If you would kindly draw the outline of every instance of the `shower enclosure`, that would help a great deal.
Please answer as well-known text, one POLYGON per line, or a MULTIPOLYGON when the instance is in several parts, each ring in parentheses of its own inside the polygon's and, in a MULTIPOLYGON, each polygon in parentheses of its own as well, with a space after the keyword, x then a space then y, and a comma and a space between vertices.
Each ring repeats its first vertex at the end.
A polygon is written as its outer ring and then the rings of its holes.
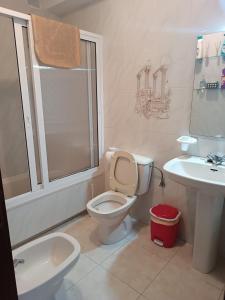
POLYGON ((1 71, 0 76, 0 165, 2 170, 3 184, 6 199, 12 203, 31 199, 57 189, 62 188, 96 172, 103 149, 102 133, 101 76, 101 38, 86 32, 81 31, 81 65, 75 69, 59 69, 39 64, 35 56, 30 16, 0 8, 0 37, 1 41, 0 62, 1 71))

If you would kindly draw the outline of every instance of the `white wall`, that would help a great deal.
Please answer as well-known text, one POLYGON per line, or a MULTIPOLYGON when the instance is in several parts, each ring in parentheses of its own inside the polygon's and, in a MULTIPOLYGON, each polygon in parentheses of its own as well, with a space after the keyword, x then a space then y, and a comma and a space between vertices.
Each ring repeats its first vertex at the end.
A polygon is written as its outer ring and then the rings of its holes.
MULTIPOLYGON (((105 147, 113 146, 120 147, 129 151, 152 157, 156 166, 161 167, 168 160, 181 154, 175 138, 189 133, 189 128, 196 45, 196 35, 202 32, 212 32, 224 30, 225 12, 218 1, 204 0, 173 0, 169 1, 161 0, 106 0, 65 16, 64 21, 78 25, 83 29, 102 34, 104 39, 104 88, 105 132, 105 147), (168 77, 171 94, 170 118, 165 120, 152 118, 148 120, 136 114, 135 110, 136 96, 136 75, 139 70, 149 59, 154 69, 165 61, 169 62, 169 72, 168 77)), ((154 171, 150 192, 137 203, 136 212, 143 220, 147 221, 148 209, 152 204, 160 202, 168 202, 176 206, 181 210, 183 215, 182 236, 189 241, 193 241, 195 205, 195 193, 186 193, 185 188, 167 179, 165 191, 159 187, 159 174, 154 171)), ((217 149, 218 144, 208 139, 203 139, 196 148, 192 150, 194 154, 207 154, 213 149, 217 149)))
POLYGON ((3 7, 14 10, 24 13, 32 13, 34 14, 46 16, 52 18, 57 19, 58 17, 52 13, 46 10, 40 9, 33 6, 28 5, 28 2, 25 0, 0 0, 0 6, 3 7))

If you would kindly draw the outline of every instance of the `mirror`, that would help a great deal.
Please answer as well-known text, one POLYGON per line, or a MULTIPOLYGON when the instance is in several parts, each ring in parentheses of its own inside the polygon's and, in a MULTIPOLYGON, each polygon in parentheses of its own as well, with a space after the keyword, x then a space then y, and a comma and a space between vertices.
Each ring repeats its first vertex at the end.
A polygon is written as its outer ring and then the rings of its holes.
POLYGON ((194 81, 192 105, 190 128, 190 133, 194 135, 212 137, 225 137, 225 32, 221 32, 199 36, 197 38, 197 48, 195 64, 194 81))

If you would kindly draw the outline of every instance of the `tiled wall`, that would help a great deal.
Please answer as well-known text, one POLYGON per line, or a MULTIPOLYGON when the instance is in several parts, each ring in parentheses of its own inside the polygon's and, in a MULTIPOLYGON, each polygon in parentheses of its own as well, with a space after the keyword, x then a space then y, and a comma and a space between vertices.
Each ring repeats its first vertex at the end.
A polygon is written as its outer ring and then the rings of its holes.
MULTIPOLYGON (((169 1, 159 0, 105 0, 66 16, 64 21, 79 25, 82 29, 102 34, 104 39, 104 95, 105 127, 105 144, 106 148, 110 146, 120 147, 129 151, 152 157, 156 166, 161 167, 168 160, 181 154, 175 138, 189 133, 189 128, 192 94, 196 40, 196 35, 202 32, 212 32, 224 30, 224 22, 225 14, 218 1, 204 0, 173 0, 169 1), (140 68, 146 64, 149 60, 155 70, 163 62, 169 62, 168 80, 171 91, 170 119, 146 119, 135 113, 136 93, 136 75, 140 68)), ((189 241, 193 240, 194 217, 195 211, 195 193, 186 191, 184 187, 174 183, 167 179, 165 191, 159 187, 159 174, 155 171, 152 179, 150 191, 146 196, 141 198, 137 203, 136 212, 143 220, 147 220, 149 207, 154 203, 165 201, 173 204, 182 210, 183 216, 182 236, 189 241)), ((191 150, 193 154, 205 155, 212 150, 217 150, 217 143, 209 139, 201 139, 198 147, 191 150)))

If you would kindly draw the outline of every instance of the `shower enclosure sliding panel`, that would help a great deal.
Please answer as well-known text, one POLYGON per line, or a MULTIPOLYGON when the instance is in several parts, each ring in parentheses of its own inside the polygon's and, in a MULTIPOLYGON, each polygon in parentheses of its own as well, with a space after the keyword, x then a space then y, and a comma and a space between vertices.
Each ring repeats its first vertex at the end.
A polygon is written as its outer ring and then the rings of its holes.
POLYGON ((30 71, 32 70, 31 63, 29 48, 28 28, 24 26, 22 28, 23 41, 24 51, 24 65, 26 68, 27 82, 27 86, 29 94, 28 97, 29 97, 29 101, 31 118, 32 128, 33 128, 32 135, 34 146, 34 150, 36 166, 35 171, 37 174, 37 183, 40 184, 42 183, 41 166, 40 156, 39 145, 38 136, 37 123, 37 119, 35 105, 33 86, 32 72, 30 71))
POLYGON ((27 199, 32 200, 41 191, 47 192, 90 177, 96 172, 99 165, 99 159, 103 154, 102 125, 102 91, 101 38, 81 30, 81 64, 78 68, 70 69, 62 69, 45 66, 40 64, 35 55, 31 20, 29 16, 6 10, 0 14, 0 38, 3 42, 1 46, 0 57, 1 72, 0 77, 0 166, 2 170, 3 184, 6 199, 10 199, 6 204, 12 207, 17 199, 22 203, 27 199))
POLYGON ((98 136, 97 89, 96 50, 96 43, 81 39, 81 64, 78 68, 72 69, 62 69, 39 65, 41 83, 43 106, 48 164, 49 181, 51 181, 69 176, 98 166, 99 162, 98 136))
POLYGON ((36 158, 34 145, 33 122, 32 123, 33 115, 31 118, 31 109, 32 99, 30 96, 30 92, 28 86, 28 75, 25 56, 25 50, 26 40, 24 40, 23 29, 20 22, 24 23, 26 22, 19 21, 21 22, 14 21, 14 25, 15 37, 17 52, 18 67, 19 71, 20 83, 22 98, 23 111, 24 115, 24 120, 26 137, 28 142, 27 145, 28 159, 29 161, 30 175, 32 191, 38 190, 37 181, 36 158))
POLYGON ((13 20, 8 17, 0 16, 0 40, 2 41, 0 55, 0 120, 0 165, 2 172, 4 190, 6 199, 31 191, 31 185, 29 167, 27 145, 27 139, 24 119, 23 104, 21 92, 18 63, 17 51, 15 41, 13 20))

